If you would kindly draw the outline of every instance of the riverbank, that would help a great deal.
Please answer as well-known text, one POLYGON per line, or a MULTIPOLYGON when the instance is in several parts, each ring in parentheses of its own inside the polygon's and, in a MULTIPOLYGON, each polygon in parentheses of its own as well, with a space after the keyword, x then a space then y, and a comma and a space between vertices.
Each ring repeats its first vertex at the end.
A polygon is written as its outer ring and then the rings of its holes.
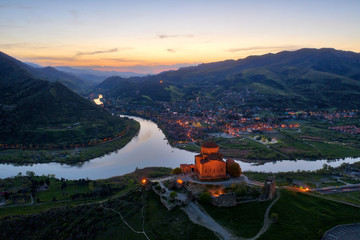
POLYGON ((97 157, 99 157, 111 152, 118 150, 122 148, 134 138, 138 133, 140 128, 140 124, 136 121, 132 119, 126 119, 128 126, 129 126, 127 132, 122 136, 113 140, 93 146, 85 147, 80 147, 71 149, 55 150, 34 150, 12 149, 0 150, 0 163, 3 163, 17 165, 28 165, 40 163, 49 163, 54 162, 68 164, 72 164, 81 163, 97 157))
MULTIPOLYGON (((55 174, 56 176, 71 179, 87 178, 92 179, 103 179, 132 172, 137 168, 152 167, 168 167, 172 168, 179 167, 179 165, 185 163, 189 164, 194 162, 194 153, 177 148, 173 148, 169 143, 163 133, 154 122, 137 117, 127 116, 140 123, 141 127, 138 135, 131 140, 128 144, 120 150, 113 151, 100 157, 93 158, 89 161, 75 163, 70 165, 56 162, 23 165, 22 163, 4 164, 0 164, 0 178, 15 176, 20 172, 32 171, 39 175, 55 174)), ((344 158, 346 159, 328 160, 323 160, 319 159, 315 161, 297 160, 284 160, 267 162, 260 164, 254 164, 243 161, 237 161, 240 165, 243 171, 276 172, 284 172, 301 170, 312 171, 320 169, 326 164, 336 167, 344 163, 352 163, 360 161, 360 158, 344 158)))
MULTIPOLYGON (((281 160, 296 160, 300 159, 307 160, 316 160, 320 159, 327 160, 332 160, 350 157, 360 157, 360 148, 359 144, 360 140, 360 135, 352 135, 321 128, 317 125, 312 126, 308 123, 305 124, 297 130, 278 130, 272 133, 248 133, 244 134, 239 137, 225 138, 221 137, 205 139, 208 141, 215 141, 220 147, 220 152, 227 158, 232 158, 240 161, 259 164, 281 160), (275 144, 267 141, 269 139, 276 139, 275 144)), ((193 152, 199 152, 201 142, 193 142, 182 144, 174 144, 169 140, 170 144, 178 148, 193 152)))

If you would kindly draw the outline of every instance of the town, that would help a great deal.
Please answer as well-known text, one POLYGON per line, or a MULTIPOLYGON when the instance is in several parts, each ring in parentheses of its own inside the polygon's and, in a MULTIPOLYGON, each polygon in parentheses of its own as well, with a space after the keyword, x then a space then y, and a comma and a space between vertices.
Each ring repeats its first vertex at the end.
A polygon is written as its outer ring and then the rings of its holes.
MULTIPOLYGON (((138 116, 155 121, 164 131, 168 139, 172 144, 185 143, 196 141, 201 141, 207 138, 209 134, 215 133, 233 136, 239 136, 244 133, 261 132, 272 132, 276 129, 298 129, 302 120, 321 119, 325 119, 329 121, 344 118, 349 118, 351 119, 359 117, 359 110, 350 110, 327 112, 329 111, 292 111, 288 109, 285 111, 279 111, 278 109, 264 108, 257 106, 251 106, 248 102, 260 100, 263 96, 253 91, 225 91, 215 100, 208 97, 199 97, 195 100, 181 100, 173 102, 156 102, 152 104, 143 104, 129 101, 126 99, 108 99, 103 103, 106 109, 124 114, 138 116)), ((358 134, 358 131, 351 132, 358 134)))
MULTIPOLYGON (((103 107, 115 114, 120 114, 137 116, 154 121, 164 133, 170 145, 192 151, 198 151, 202 142, 208 140, 220 142, 222 147, 229 149, 228 153, 224 151, 225 156, 245 160, 311 159, 318 159, 322 158, 333 159, 345 157, 355 157, 360 155, 357 145, 358 139, 357 121, 359 117, 359 110, 355 109, 346 110, 326 111, 279 109, 268 107, 261 107, 255 104, 264 100, 262 95, 253 90, 239 91, 228 90, 220 93, 216 99, 200 93, 196 100, 180 100, 172 102, 151 101, 151 103, 127 99, 103 98, 103 107)), ((89 97, 95 98, 95 94, 89 97)))

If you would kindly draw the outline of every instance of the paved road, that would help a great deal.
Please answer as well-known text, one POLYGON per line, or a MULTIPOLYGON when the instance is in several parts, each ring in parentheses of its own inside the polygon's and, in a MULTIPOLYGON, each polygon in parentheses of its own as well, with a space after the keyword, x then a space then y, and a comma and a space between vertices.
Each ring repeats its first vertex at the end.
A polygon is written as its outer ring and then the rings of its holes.
POLYGON ((319 188, 311 189, 314 191, 316 191, 323 194, 329 194, 334 193, 347 192, 360 191, 360 184, 345 184, 347 185, 339 186, 334 186, 319 188))
POLYGON ((250 179, 246 176, 243 173, 240 177, 236 178, 232 177, 226 180, 213 182, 214 181, 208 181, 210 182, 196 180, 192 178, 188 175, 178 175, 178 178, 183 179, 181 180, 186 181, 201 184, 220 185, 230 186, 231 185, 235 183, 239 183, 244 182, 251 185, 261 186, 261 188, 264 184, 260 182, 250 179))
POLYGON ((220 239, 227 240, 238 239, 230 234, 228 231, 219 224, 203 210, 199 208, 199 206, 193 202, 190 202, 187 206, 183 207, 183 209, 190 219, 192 221, 197 224, 201 225, 209 229, 215 233, 219 238, 220 239))
POLYGON ((216 233, 219 239, 225 239, 225 240, 229 239, 234 240, 234 239, 241 240, 254 240, 258 239, 261 235, 267 231, 272 222, 269 217, 269 213, 273 205, 278 201, 280 197, 280 193, 278 191, 276 197, 273 201, 268 207, 264 215, 264 222, 262 227, 258 233, 254 237, 250 238, 242 238, 231 235, 230 232, 223 227, 219 224, 210 216, 203 209, 193 202, 191 202, 185 207, 183 209, 187 214, 189 216, 190 220, 197 224, 201 225, 207 228, 216 233))

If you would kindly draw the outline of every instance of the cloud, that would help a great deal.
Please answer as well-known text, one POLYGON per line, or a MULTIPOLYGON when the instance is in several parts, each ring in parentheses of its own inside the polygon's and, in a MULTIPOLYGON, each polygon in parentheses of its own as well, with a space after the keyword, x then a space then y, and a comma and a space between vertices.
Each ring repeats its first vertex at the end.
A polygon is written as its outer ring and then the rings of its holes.
POLYGON ((57 61, 71 61, 75 60, 74 58, 70 57, 50 57, 45 56, 41 57, 27 57, 22 59, 31 60, 40 60, 57 61))
POLYGON ((0 44, 0 48, 9 49, 20 48, 24 48, 41 49, 45 49, 46 47, 41 45, 29 43, 25 43, 26 42, 22 43, 16 43, 4 44, 0 44))
POLYGON ((195 36, 191 34, 183 35, 173 35, 159 34, 161 35, 156 36, 161 39, 172 38, 191 38, 195 36))
POLYGON ((76 10, 69 10, 70 15, 74 18, 77 18, 78 16, 78 14, 76 10))
POLYGON ((137 62, 135 63, 145 62, 142 60, 133 59, 121 58, 101 58, 101 60, 111 61, 115 62, 124 63, 132 63, 137 62))
POLYGON ((91 55, 101 54, 106 53, 118 52, 118 48, 113 48, 115 49, 103 50, 99 51, 87 52, 80 52, 76 54, 76 56, 91 55))
POLYGON ((266 50, 284 50, 295 49, 299 47, 293 45, 289 45, 287 46, 256 46, 244 48, 232 48, 227 51, 232 52, 238 52, 249 51, 266 50))
POLYGON ((175 49, 167 49, 165 50, 172 53, 176 53, 177 50, 175 49))
POLYGON ((72 24, 79 24, 78 17, 79 19, 79 15, 77 11, 75 10, 69 10, 69 13, 72 19, 72 24))

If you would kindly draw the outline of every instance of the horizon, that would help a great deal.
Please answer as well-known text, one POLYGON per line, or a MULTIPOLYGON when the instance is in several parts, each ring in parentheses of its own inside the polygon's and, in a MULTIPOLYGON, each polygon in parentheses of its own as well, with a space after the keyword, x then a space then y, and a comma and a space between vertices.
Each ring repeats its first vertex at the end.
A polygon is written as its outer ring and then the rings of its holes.
POLYGON ((356 23, 360 21, 360 2, 350 0, 342 2, 334 1, 321 2, 305 1, 286 2, 282 0, 270 3, 263 0, 249 2, 239 1, 208 1, 186 2, 182 4, 166 1, 149 2, 145 1, 130 2, 108 0, 103 3, 83 1, 72 2, 68 1, 57 2, 16 0, 12 1, 5 0, 0 5, 0 32, 2 36, 0 40, 0 50, 24 62, 29 62, 44 66, 65 66, 106 71, 115 71, 154 74, 164 71, 211 62, 242 59, 249 56, 298 50, 304 48, 332 48, 347 51, 360 52, 360 32, 356 23))
MULTIPOLYGON (((42 65, 32 62, 28 62, 21 59, 16 58, 15 56, 11 56, 18 60, 19 60, 26 64, 34 67, 38 67, 42 68, 46 67, 63 68, 67 68, 67 67, 78 70, 91 70, 103 72, 132 73, 138 74, 149 75, 155 75, 163 72, 170 71, 175 71, 181 68, 196 66, 209 63, 213 63, 215 62, 200 63, 202 62, 190 64, 185 63, 183 64, 164 65, 146 66, 140 65, 120 67, 102 67, 104 68, 96 67, 91 68, 87 66, 62 66, 60 65, 56 66, 42 65)), ((216 62, 232 61, 243 60, 249 57, 254 57, 263 56, 269 54, 276 54, 284 52, 293 52, 304 49, 312 49, 316 50, 327 49, 331 49, 336 51, 340 51, 351 52, 360 54, 360 52, 348 51, 345 50, 326 47, 320 48, 303 48, 291 50, 285 50, 277 52, 269 52, 261 54, 257 54, 249 55, 243 58, 235 59, 223 59, 216 62)), ((60 71, 65 71, 64 69, 60 71)), ((7 53, 4 54, 8 55, 7 53)))

